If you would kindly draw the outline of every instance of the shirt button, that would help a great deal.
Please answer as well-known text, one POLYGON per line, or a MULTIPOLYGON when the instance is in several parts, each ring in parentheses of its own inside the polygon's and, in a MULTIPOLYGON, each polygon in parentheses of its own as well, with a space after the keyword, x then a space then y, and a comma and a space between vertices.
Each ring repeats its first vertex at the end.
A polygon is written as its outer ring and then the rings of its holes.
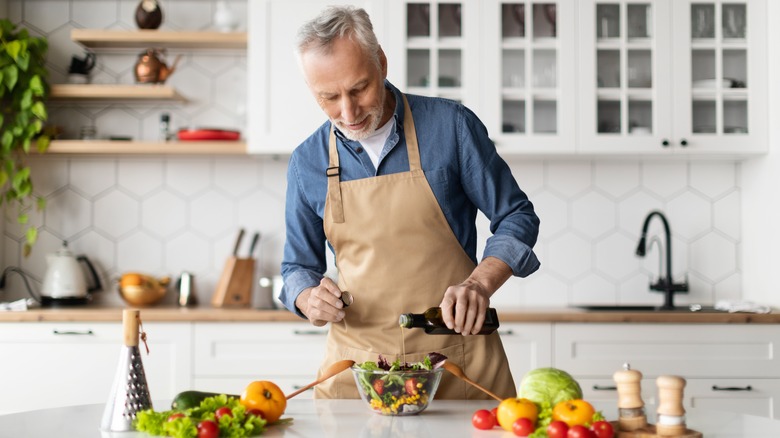
POLYGON ((358 147, 354 150, 358 153, 362 153, 363 152, 363 148, 362 147, 358 147))

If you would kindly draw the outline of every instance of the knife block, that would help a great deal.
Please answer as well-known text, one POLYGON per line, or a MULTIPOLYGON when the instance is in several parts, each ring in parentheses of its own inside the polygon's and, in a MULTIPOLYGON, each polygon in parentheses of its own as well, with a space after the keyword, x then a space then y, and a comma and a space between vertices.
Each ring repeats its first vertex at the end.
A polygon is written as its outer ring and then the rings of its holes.
POLYGON ((227 260, 213 296, 211 303, 213 307, 250 307, 251 303, 252 289, 256 259, 252 258, 239 258, 231 255, 227 260))

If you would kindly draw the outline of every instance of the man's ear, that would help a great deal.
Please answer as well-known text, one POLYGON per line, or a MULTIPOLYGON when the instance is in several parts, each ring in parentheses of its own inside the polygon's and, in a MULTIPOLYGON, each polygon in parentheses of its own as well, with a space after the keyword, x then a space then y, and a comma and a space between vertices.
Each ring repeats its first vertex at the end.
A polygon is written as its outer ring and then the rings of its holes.
POLYGON ((382 72, 383 79, 387 79, 387 60, 386 56, 380 45, 379 52, 379 59, 382 72))

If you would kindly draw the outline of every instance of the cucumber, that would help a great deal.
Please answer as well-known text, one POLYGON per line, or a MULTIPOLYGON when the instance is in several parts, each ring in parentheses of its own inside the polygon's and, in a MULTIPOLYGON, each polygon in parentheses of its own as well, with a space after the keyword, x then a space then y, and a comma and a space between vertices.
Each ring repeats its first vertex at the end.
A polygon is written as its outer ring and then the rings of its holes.
MULTIPOLYGON (((173 410, 182 411, 184 410, 198 407, 205 398, 221 395, 222 393, 207 392, 201 391, 190 390, 181 392, 174 397, 171 407, 173 410)), ((240 398, 238 395, 226 394, 227 397, 240 398)))

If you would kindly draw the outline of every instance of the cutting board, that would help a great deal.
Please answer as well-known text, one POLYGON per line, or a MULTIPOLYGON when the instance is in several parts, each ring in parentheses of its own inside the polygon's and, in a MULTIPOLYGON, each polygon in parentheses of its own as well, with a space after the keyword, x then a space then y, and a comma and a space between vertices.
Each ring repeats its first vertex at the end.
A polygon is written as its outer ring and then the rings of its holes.
MULTIPOLYGON (((615 431, 615 438, 658 438, 667 437, 671 438, 671 436, 665 435, 659 435, 656 433, 656 429, 654 425, 648 425, 639 430, 631 431, 620 431, 617 421, 613 421, 612 424, 615 431)), ((682 435, 675 435, 674 438, 702 438, 703 434, 697 431, 689 429, 686 430, 682 435)))

